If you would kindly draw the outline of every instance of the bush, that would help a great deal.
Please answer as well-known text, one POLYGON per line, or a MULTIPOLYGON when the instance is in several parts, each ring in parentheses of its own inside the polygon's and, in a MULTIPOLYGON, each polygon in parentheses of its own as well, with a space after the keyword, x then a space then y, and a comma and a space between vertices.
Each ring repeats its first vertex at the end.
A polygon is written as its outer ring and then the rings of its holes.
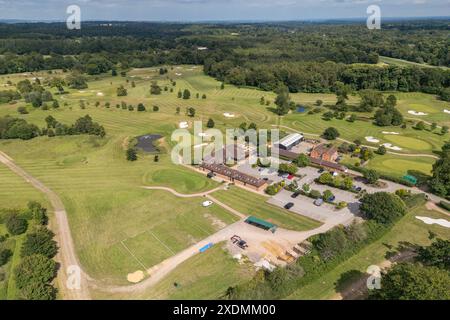
POLYGON ((444 201, 440 201, 439 204, 439 206, 448 211, 450 211, 450 203, 444 201))
POLYGON ((395 221, 401 217, 406 213, 406 206, 404 202, 397 196, 393 194, 385 192, 379 192, 372 194, 367 194, 361 199, 361 203, 360 210, 365 214, 367 218, 374 220, 379 223, 384 224, 389 224, 395 221))
POLYGON ((130 148, 128 149, 127 149, 126 153, 126 157, 128 161, 136 161, 138 159, 136 150, 134 148, 130 148))
POLYGON ((141 103, 139 103, 137 107, 137 111, 141 112, 146 111, 146 110, 145 106, 141 103))
POLYGON ((12 255, 12 251, 8 249, 1 249, 0 252, 0 267, 6 264, 9 260, 12 255))
POLYGON ((26 238, 22 245, 21 252, 21 257, 30 256, 36 254, 40 254, 45 256, 48 258, 53 258, 56 254, 58 250, 56 242, 53 240, 54 234, 53 232, 46 228, 41 227, 34 232, 26 235, 26 238))
POLYGON ((328 140, 334 140, 340 136, 340 134, 336 128, 330 127, 325 130, 323 134, 323 137, 328 140))
POLYGON ((23 258, 19 265, 14 270, 17 288, 18 288, 25 299, 48 299, 49 290, 41 290, 45 286, 49 286, 50 282, 56 277, 56 263, 52 260, 42 255, 32 255, 23 258))
POLYGON ((309 192, 309 196, 312 198, 317 199, 321 198, 322 195, 320 191, 316 190, 312 190, 309 192))
POLYGON ((26 219, 16 214, 11 214, 6 220, 6 227, 9 233, 13 235, 18 235, 22 234, 26 231, 28 227, 28 223, 26 219))

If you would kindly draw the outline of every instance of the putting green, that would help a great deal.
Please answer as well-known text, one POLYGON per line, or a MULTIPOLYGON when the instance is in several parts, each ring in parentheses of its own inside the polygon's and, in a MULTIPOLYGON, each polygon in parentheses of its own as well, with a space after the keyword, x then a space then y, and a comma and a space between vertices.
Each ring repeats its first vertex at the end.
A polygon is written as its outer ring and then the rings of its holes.
POLYGON ((412 110, 418 112, 431 113, 435 113, 440 111, 435 108, 424 104, 411 104, 409 105, 411 109, 412 110))
POLYGON ((432 146, 428 142, 418 139, 410 137, 407 137, 399 135, 385 135, 384 138, 386 140, 397 146, 404 148, 413 150, 426 151, 432 150, 432 146))
POLYGON ((193 193, 205 191, 213 188, 219 185, 213 181, 208 179, 205 177, 180 170, 174 169, 161 169, 163 170, 158 170, 152 173, 151 178, 146 182, 151 182, 158 185, 171 187, 172 184, 166 183, 169 181, 177 181, 177 186, 179 191, 185 193, 193 193))
POLYGON ((380 170, 378 171, 383 172, 392 173, 400 176, 407 173, 407 170, 411 169, 417 171, 423 172, 425 174, 430 175, 432 168, 432 164, 424 162, 418 162, 413 160, 397 159, 385 159, 381 160, 381 157, 377 159, 382 161, 371 161, 369 166, 373 169, 380 170))

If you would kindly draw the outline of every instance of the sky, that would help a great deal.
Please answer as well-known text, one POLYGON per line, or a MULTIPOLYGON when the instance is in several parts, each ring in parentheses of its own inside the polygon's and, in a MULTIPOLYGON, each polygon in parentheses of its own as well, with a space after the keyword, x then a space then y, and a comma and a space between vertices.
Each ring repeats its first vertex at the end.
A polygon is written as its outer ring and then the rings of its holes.
POLYGON ((118 20, 157 21, 175 21, 258 20, 303 20, 322 19, 367 18, 367 6, 374 4, 380 6, 382 17, 411 17, 450 16, 450 0, 0 0, 0 19, 52 20, 65 21, 68 16, 66 12, 67 7, 74 4, 80 7, 82 20, 118 20))

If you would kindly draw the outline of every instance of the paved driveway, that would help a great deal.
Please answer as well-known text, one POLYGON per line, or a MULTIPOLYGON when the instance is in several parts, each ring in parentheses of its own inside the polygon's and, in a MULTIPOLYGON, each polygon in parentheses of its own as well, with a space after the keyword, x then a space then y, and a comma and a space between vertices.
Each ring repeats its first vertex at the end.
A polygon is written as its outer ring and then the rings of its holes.
POLYGON ((292 193, 283 189, 282 191, 268 200, 268 203, 281 207, 283 207, 290 202, 294 203, 294 207, 291 208, 290 211, 310 218, 319 221, 326 223, 339 224, 345 224, 350 223, 359 212, 359 202, 350 203, 348 208, 336 211, 332 205, 324 204, 319 207, 315 205, 313 199, 300 195, 296 199, 291 198, 292 193))

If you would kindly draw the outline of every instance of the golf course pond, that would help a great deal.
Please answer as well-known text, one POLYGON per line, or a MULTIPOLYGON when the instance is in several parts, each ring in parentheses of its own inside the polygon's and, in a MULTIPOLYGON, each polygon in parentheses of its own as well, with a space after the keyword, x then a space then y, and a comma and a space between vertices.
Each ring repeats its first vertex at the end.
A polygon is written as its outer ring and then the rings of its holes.
POLYGON ((136 148, 140 149, 146 152, 157 152, 159 151, 157 147, 156 147, 154 143, 158 140, 162 138, 162 136, 161 135, 153 134, 146 134, 148 135, 144 135, 137 137, 136 136, 137 141, 136 148))

